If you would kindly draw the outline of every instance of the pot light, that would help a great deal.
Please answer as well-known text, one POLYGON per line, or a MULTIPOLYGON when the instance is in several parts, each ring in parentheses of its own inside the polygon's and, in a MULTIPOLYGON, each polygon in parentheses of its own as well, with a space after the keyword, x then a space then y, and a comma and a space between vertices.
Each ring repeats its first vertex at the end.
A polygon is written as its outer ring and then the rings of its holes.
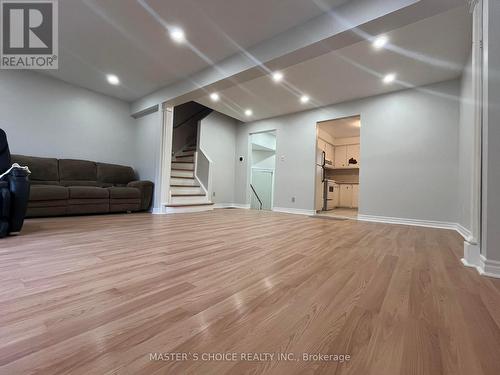
POLYGON ((174 28, 170 30, 170 36, 173 41, 177 43, 181 43, 185 42, 185 34, 183 30, 179 28, 174 28))
POLYGON ((300 101, 303 105, 304 104, 308 103, 310 99, 309 96, 305 95, 303 95, 302 97, 301 95, 300 101))
POLYGON ((272 75, 272 79, 276 82, 280 82, 282 81, 284 76, 283 73, 279 72, 274 72, 272 75))
POLYGON ((210 95, 210 99, 215 102, 219 101, 220 97, 219 94, 214 92, 215 93, 211 93, 210 95))
POLYGON ((253 111, 250 109, 246 109, 245 112, 244 112, 247 117, 248 117, 253 115, 253 111))
POLYGON ((392 74, 388 74, 383 78, 383 82, 386 84, 389 84, 394 82, 396 78, 396 74, 394 74, 390 73, 392 74))
POLYGON ((379 50, 383 48, 388 42, 389 41, 387 37, 385 36, 379 36, 373 41, 372 45, 375 49, 379 50))
POLYGON ((108 74, 107 76, 106 74, 106 78, 108 82, 109 83, 113 85, 118 85, 120 84, 120 80, 119 79, 116 75, 112 74, 108 74))

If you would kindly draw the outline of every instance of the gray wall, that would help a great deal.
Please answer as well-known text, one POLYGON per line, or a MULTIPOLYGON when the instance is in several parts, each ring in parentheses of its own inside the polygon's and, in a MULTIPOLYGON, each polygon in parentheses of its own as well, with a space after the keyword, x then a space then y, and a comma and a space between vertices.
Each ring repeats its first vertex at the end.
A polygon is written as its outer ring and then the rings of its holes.
POLYGON ((248 187, 249 171, 247 163, 249 150, 248 139, 250 133, 275 129, 277 133, 277 155, 274 206, 295 209, 314 210, 315 152, 316 122, 361 114, 361 157, 363 167, 360 174, 360 214, 413 219, 456 222, 458 215, 456 205, 458 194, 458 142, 460 81, 449 81, 420 88, 407 90, 260 121, 248 123, 238 128, 236 149, 237 155, 245 156, 245 162, 236 164, 236 180, 235 193, 236 201, 243 204, 249 201, 248 187), (293 204, 291 197, 297 198, 293 204))
POLYGON ((128 103, 56 80, 38 73, 26 71, 12 71, 0 70, 0 127, 6 131, 12 153, 17 153, 37 156, 84 159, 130 165, 135 167, 136 153, 136 131, 135 120, 131 117, 128 103))
POLYGON ((235 152, 236 130, 240 123, 239 121, 215 111, 200 121, 199 146, 212 161, 211 170, 214 196, 211 197, 212 202, 219 203, 231 204, 235 202, 234 192, 235 180, 235 152))
POLYGON ((472 63, 472 57, 470 57, 461 80, 461 91, 460 114, 459 130, 458 177, 458 198, 457 202, 458 208, 458 223, 462 225, 465 229, 471 230, 471 200, 474 164, 474 109, 473 98, 472 63))

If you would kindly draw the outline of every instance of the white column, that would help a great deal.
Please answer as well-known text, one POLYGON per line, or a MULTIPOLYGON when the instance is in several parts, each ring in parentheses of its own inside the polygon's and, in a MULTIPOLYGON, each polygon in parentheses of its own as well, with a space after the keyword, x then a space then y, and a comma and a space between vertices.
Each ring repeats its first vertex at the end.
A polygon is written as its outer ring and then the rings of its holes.
POLYGON ((483 94, 482 99, 483 103, 482 164, 482 223, 481 252, 482 270, 485 275, 496 277, 500 277, 500 36, 500 0, 483 0, 483 94))
POLYGON ((159 185, 157 189, 160 195, 159 199, 160 203, 159 207, 155 207, 153 213, 158 214, 166 214, 166 206, 170 201, 170 185, 171 163, 172 142, 173 128, 173 108, 164 104, 161 106, 162 112, 162 119, 161 140, 159 162, 157 181, 158 181, 159 185))

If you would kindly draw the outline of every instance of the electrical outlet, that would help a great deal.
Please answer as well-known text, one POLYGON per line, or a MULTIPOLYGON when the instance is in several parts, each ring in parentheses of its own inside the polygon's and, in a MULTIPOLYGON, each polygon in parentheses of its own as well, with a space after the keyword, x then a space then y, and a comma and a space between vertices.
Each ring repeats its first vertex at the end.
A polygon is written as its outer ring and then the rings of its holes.
POLYGON ((296 198, 294 197, 292 197, 291 200, 292 203, 295 203, 296 198))

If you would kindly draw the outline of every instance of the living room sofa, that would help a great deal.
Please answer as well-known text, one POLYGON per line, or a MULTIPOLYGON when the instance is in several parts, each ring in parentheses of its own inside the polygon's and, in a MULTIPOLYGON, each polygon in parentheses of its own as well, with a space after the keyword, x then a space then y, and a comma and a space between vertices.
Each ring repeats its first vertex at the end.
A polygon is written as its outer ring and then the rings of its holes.
POLYGON ((151 206, 154 184, 149 181, 138 181, 132 167, 82 160, 46 158, 20 155, 12 155, 12 162, 29 167, 31 173, 30 177, 31 187, 27 212, 27 217, 36 217, 111 213, 146 211, 151 206))

